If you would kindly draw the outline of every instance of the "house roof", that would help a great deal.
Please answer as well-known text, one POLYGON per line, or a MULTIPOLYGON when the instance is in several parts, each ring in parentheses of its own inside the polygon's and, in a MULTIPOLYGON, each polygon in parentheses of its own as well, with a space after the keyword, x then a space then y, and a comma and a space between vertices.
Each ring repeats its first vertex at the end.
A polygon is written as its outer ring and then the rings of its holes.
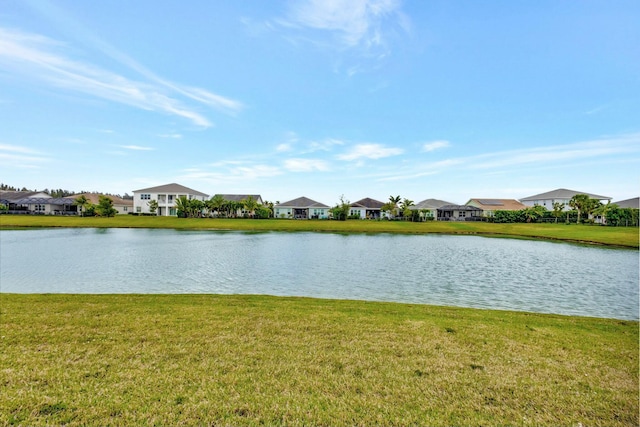
POLYGON ((603 200, 611 200, 611 197, 592 194, 590 193, 572 190, 566 189, 557 189, 552 191, 531 196, 520 199, 520 201, 534 201, 546 199, 570 199, 574 196, 578 194, 584 194, 594 199, 603 200))
POLYGON ((476 198, 472 198, 465 204, 476 206, 481 208, 484 210, 498 210, 515 211, 525 209, 528 207, 515 199, 498 199, 476 198))
POLYGON ((384 203, 374 199, 370 198, 364 198, 356 202, 350 204, 351 207, 360 207, 370 209, 380 209, 384 204, 384 203))
POLYGON ((440 211, 482 211, 482 209, 474 206, 466 205, 445 205, 437 209, 440 211))
POLYGON ((615 202, 616 205, 621 208, 636 208, 636 209, 640 208, 640 197, 635 197, 637 198, 633 198, 615 202))
POLYGON ((255 200, 257 201, 261 201, 262 199, 260 195, 252 194, 254 195, 233 194, 217 194, 214 196, 222 196, 225 200, 230 201, 234 201, 239 202, 245 200, 249 197, 251 197, 255 200))
POLYGON ((13 203, 22 205, 37 204, 45 204, 61 206, 64 205, 70 205, 74 203, 74 199, 68 197, 64 198, 40 197, 29 197, 13 201, 13 203))
POLYGON ((453 205, 452 203, 436 199, 426 199, 412 206, 408 208, 412 210, 433 209, 437 209, 443 206, 448 205, 453 205))
POLYGON ((52 197, 43 192, 35 191, 14 191, 0 190, 0 199, 4 201, 13 202, 23 199, 37 196, 42 198, 47 197, 52 197))
POLYGON ((86 199, 92 204, 99 204, 99 196, 103 195, 111 199, 114 205, 123 206, 133 206, 133 199, 123 199, 117 196, 100 194, 98 193, 84 193, 80 194, 75 194, 66 197, 69 198, 76 199, 81 196, 85 196, 86 199))
POLYGON ((208 197, 208 194, 203 193, 181 185, 176 183, 169 184, 153 187, 136 190, 133 191, 133 193, 165 193, 188 194, 201 196, 208 197))
POLYGON ((328 208, 329 206, 313 200, 306 197, 300 197, 277 205, 274 207, 282 207, 303 208, 328 208))

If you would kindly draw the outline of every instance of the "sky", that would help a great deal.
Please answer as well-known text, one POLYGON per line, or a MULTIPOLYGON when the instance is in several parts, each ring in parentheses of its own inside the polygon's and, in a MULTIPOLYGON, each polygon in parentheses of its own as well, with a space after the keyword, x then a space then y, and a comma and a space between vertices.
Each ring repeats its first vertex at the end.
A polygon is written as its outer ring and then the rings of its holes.
POLYGON ((264 200, 283 202, 304 196, 333 207, 342 197, 352 202, 368 197, 383 201, 394 195, 417 202, 431 197, 462 205, 472 198, 522 198, 563 187, 622 200, 640 195, 640 3, 636 0, 533 1, 387 0, 208 1, 120 0, 0 0, 0 182, 20 188, 82 190, 124 195, 143 188, 175 182, 207 194, 260 194, 264 200))

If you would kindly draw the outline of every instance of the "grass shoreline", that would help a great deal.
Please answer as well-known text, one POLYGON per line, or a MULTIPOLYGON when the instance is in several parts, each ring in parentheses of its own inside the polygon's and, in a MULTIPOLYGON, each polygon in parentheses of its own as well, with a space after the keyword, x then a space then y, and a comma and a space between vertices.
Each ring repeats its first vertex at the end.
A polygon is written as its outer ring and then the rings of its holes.
POLYGON ((0 394, 0 425, 446 425, 638 425, 638 322, 556 315, 394 303, 248 295, 46 295, 0 294, 3 390, 0 394))
POLYGON ((0 229, 45 228, 55 227, 114 228, 159 228, 189 230, 234 231, 266 231, 357 233, 437 234, 468 235, 545 240, 636 249, 640 246, 638 227, 609 227, 588 225, 542 224, 498 224, 479 222, 428 222, 416 223, 400 221, 370 221, 360 220, 338 221, 321 220, 243 219, 212 219, 206 218, 184 219, 172 217, 151 217, 124 215, 108 218, 95 218, 13 215, 0 215, 0 229))

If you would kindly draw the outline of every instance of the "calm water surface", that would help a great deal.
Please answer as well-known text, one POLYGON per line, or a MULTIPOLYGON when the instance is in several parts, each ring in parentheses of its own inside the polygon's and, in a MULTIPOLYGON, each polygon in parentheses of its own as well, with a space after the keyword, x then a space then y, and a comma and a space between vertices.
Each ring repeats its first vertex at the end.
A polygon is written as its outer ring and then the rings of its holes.
POLYGON ((639 308, 639 257, 637 251, 583 246, 559 243, 464 236, 412 235, 350 235, 315 233, 261 233, 120 229, 47 229, 43 230, 4 230, 0 232, 0 291, 8 293, 197 293, 252 294, 389 301, 569 314, 637 320, 639 308))

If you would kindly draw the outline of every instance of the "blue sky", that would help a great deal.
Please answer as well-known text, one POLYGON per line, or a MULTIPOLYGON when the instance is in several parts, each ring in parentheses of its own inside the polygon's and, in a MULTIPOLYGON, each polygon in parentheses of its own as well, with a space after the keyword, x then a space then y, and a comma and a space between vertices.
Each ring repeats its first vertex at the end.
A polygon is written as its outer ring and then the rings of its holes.
POLYGON ((433 197, 460 204, 473 197, 520 198, 562 187, 623 199, 640 194, 640 11, 639 1, 436 1, 352 0, 249 1, 1 0, 0 27, 0 182, 33 189, 58 188, 125 194, 146 187, 176 182, 206 193, 261 194, 264 199, 283 202, 303 195, 332 206, 343 196, 352 202, 368 196, 385 202, 391 194, 417 201, 433 197))

